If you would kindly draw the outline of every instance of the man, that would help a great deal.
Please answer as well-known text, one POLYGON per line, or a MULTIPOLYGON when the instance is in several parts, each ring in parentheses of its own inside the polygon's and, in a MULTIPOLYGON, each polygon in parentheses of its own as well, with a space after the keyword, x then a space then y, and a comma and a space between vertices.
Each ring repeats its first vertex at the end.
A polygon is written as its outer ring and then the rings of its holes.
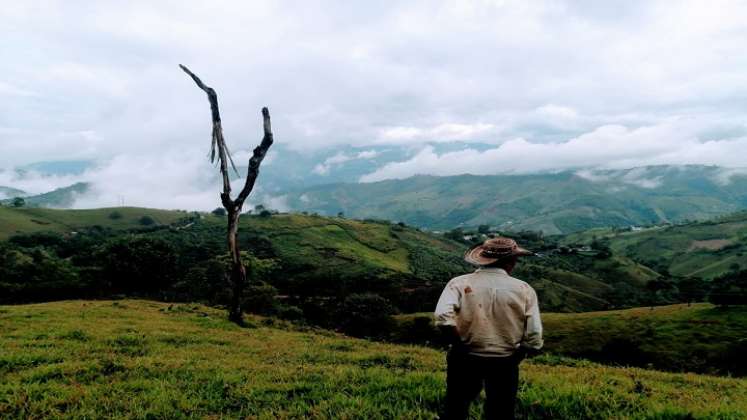
POLYGON ((518 383, 518 365, 527 353, 538 350, 543 346, 542 329, 536 291, 526 283, 510 276, 520 256, 534 255, 516 244, 511 238, 497 237, 471 248, 465 255, 465 261, 480 267, 475 272, 454 278, 446 286, 440 297, 435 311, 436 323, 452 343, 447 359, 446 419, 466 419, 470 404, 477 396, 484 385, 486 392, 485 417, 489 419, 513 419, 518 383))

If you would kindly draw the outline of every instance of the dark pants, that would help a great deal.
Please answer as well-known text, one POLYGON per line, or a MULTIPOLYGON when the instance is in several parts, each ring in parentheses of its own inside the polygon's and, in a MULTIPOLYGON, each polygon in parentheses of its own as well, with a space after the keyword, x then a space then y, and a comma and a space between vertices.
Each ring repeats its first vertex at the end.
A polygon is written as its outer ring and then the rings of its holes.
POLYGON ((445 413, 445 418, 449 420, 459 420, 467 418, 470 404, 479 394, 484 385, 486 393, 485 412, 485 419, 515 419, 514 410, 518 386, 519 364, 522 358, 520 354, 509 357, 483 357, 471 355, 460 349, 452 349, 447 355, 447 389, 445 413))

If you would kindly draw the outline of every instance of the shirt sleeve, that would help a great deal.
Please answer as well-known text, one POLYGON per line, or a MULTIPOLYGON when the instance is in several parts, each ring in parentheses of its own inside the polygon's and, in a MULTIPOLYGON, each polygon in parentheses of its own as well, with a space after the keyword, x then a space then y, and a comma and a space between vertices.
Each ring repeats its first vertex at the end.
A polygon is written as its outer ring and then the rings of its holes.
POLYGON ((435 312, 435 324, 438 326, 456 326, 456 312, 459 310, 461 297, 461 292, 452 279, 445 287, 438 301, 435 312))
POLYGON ((536 293, 533 288, 529 287, 528 290, 527 305, 525 313, 526 318, 525 323, 525 332, 522 341, 523 346, 538 350, 543 347, 543 330, 540 315, 538 301, 536 293))

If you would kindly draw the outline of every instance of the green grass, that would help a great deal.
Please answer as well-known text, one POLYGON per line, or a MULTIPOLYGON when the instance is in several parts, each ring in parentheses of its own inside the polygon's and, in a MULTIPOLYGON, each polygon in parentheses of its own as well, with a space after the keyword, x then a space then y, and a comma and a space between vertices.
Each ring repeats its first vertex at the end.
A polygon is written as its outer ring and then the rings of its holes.
MULTIPOLYGON (((338 418, 435 418, 444 393, 444 356, 441 352, 421 347, 383 344, 348 338, 323 331, 301 330, 271 320, 250 318, 253 328, 240 329, 224 320, 224 313, 198 305, 172 305, 145 301, 127 300, 123 301, 71 301, 31 305, 0 307, 0 417, 5 418, 338 418)), ((608 367, 586 362, 546 356, 522 364, 518 412, 527 418, 616 419, 628 418, 665 419, 706 418, 733 419, 744 418, 747 411, 747 380, 608 367)), ((473 414, 479 413, 479 405, 473 405, 473 414)))
POLYGON ((175 211, 129 207, 106 208, 85 210, 65 210, 42 208, 13 208, 0 206, 0 241, 16 234, 48 231, 62 233, 69 233, 87 227, 98 226, 115 229, 128 229, 142 227, 139 221, 142 216, 149 216, 158 224, 169 224, 185 217, 185 213, 175 211), (119 213, 122 218, 111 218, 110 215, 115 212, 119 213))

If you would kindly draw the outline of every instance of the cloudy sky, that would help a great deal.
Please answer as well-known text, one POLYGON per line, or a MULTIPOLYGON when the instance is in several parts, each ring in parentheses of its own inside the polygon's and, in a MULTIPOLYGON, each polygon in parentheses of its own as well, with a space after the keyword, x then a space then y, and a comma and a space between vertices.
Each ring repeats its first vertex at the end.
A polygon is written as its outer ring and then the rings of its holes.
POLYGON ((105 163, 87 178, 117 188, 148 189, 186 197, 185 206, 203 198, 210 125, 207 99, 176 66, 183 62, 218 91, 228 143, 240 156, 260 139, 260 107, 269 106, 278 143, 293 151, 331 150, 310 172, 322 175, 344 160, 374 158, 373 147, 403 148, 411 152, 404 160, 385 162, 359 180, 372 181, 418 174, 517 173, 590 166, 625 167, 664 163, 697 163, 747 167, 741 156, 747 148, 747 53, 747 2, 629 1, 445 1, 368 2, 267 1, 25 1, 6 2, 0 10, 0 162, 0 183, 18 182, 7 169, 37 161, 87 159, 105 163), (439 153, 433 144, 459 142, 490 144, 439 153), (335 152, 335 147, 359 146, 357 154, 335 152))

